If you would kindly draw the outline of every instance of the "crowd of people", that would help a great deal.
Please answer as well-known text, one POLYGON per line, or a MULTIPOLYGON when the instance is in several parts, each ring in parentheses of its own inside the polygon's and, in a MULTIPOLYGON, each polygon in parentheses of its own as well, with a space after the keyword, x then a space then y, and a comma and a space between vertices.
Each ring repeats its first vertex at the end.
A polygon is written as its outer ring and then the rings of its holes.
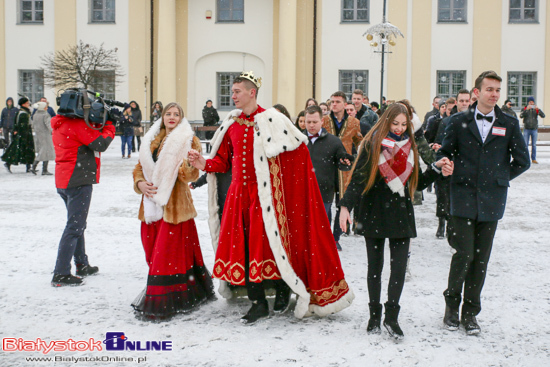
MULTIPOLYGON (((434 97, 432 110, 421 121, 409 100, 373 102, 359 89, 353 91, 349 101, 344 91, 335 91, 325 103, 310 98, 293 121, 286 107, 279 104, 265 110, 256 100, 262 83, 252 72, 243 72, 232 84, 232 99, 236 106, 219 125, 219 115, 209 99, 203 110, 204 126, 217 126, 209 142, 210 158, 203 157, 200 139, 196 137, 179 104, 155 102, 151 114, 152 126, 145 135, 141 129, 141 113, 135 100, 125 106, 120 126, 123 159, 135 150, 131 137, 137 135, 139 159, 133 172, 135 192, 142 196, 138 217, 141 222, 141 239, 149 271, 145 288, 132 304, 137 317, 147 320, 167 320, 179 313, 189 312, 216 298, 212 278, 219 279, 219 292, 224 298, 246 295, 252 304, 240 322, 250 325, 270 315, 266 290, 275 290, 274 313, 284 313, 290 308, 292 294, 296 294, 295 317, 324 316, 349 308, 355 297, 345 278, 338 251, 342 251, 340 236, 352 232, 365 238, 368 265, 367 280, 370 316, 366 332, 380 334, 382 324, 394 339, 405 337, 398 320, 409 258, 411 238, 417 237, 414 205, 422 202, 422 191, 434 182, 439 222, 436 237, 446 238, 453 251, 445 297, 444 327, 455 331, 461 324, 468 335, 478 334, 481 329, 475 317, 481 312, 481 293, 498 221, 504 214, 508 183, 537 161, 534 146, 529 160, 528 138, 536 142, 537 117, 545 117, 532 98, 519 115, 524 121, 523 136, 509 100, 499 109, 501 77, 491 70, 480 74, 471 90, 462 89, 452 98, 434 97), (190 190, 208 184, 209 226, 216 259, 210 271, 203 259, 194 220, 197 215, 190 190), (386 238, 389 243, 391 265, 386 302, 382 304, 381 283, 386 238)), ((69 129, 67 116, 50 117, 47 102, 39 102, 33 115, 28 100, 22 97, 16 112, 10 98, 2 114, 3 132, 11 141, 2 157, 8 169, 21 162, 35 175, 38 162, 43 162, 43 174, 48 174, 46 162, 56 157, 55 185, 68 210, 68 221, 59 245, 52 286, 82 285, 82 277, 98 273, 98 266, 90 266, 85 250, 84 233, 93 184, 99 183, 100 152, 105 151, 115 137, 115 126, 109 123, 97 131, 83 123, 69 129), (74 257, 77 277, 71 274, 71 261, 74 257)))
MULTIPOLYGON (((398 322, 400 303, 410 251, 410 239, 416 237, 413 203, 419 192, 436 181, 438 215, 443 221, 436 236, 444 238, 440 228, 447 224, 447 239, 454 251, 449 272, 448 288, 444 292, 446 307, 443 319, 446 329, 455 330, 462 324, 467 334, 478 334, 481 329, 475 316, 482 310, 480 297, 497 223, 504 213, 508 182, 529 168, 528 151, 517 119, 504 114, 496 104, 500 95, 500 78, 495 72, 485 72, 478 77, 473 91, 461 90, 456 97, 440 102, 441 98, 434 98, 434 110, 421 121, 409 101, 384 102, 381 108, 372 109, 362 91, 355 90, 349 103, 344 92, 336 91, 324 105, 311 98, 293 122, 287 109, 280 104, 266 110, 255 102, 261 83, 250 71, 235 79, 232 90, 236 109, 227 116, 212 139, 210 159, 205 159, 196 147, 190 147, 180 169, 193 167, 206 172, 199 181, 187 180, 191 190, 208 183, 211 236, 216 255, 212 276, 220 280, 220 294, 228 298, 245 293, 253 304, 241 320, 245 324, 252 324, 270 314, 265 292, 268 287, 275 290, 274 313, 283 312, 289 307, 291 294, 297 294, 296 317, 311 314, 324 315, 342 310, 350 305, 354 297, 342 273, 336 250, 341 250, 339 236, 350 229, 365 237, 368 263, 369 318, 367 333, 381 332, 383 309, 385 313, 383 324, 393 338, 400 339, 405 335, 398 322), (381 275, 384 259, 384 242, 387 237, 390 246, 391 269, 386 303, 381 303, 381 275), (333 203, 337 209, 333 231, 328 231, 333 203), (315 189, 311 188, 312 181, 308 172, 315 172, 315 189), (328 300, 319 296, 319 289, 327 290, 328 300), (419 157, 428 165, 424 172, 420 168, 419 157), (306 147, 310 159, 302 159, 306 147)), ((211 297, 211 285, 200 280, 207 275, 201 256, 195 256, 199 282, 202 298, 193 300, 195 306, 211 297)), ((134 304, 141 317, 157 319, 188 311, 177 307, 145 310, 134 304)), ((158 188, 152 179, 138 182, 145 190, 135 190, 154 200, 158 188)), ((167 242, 161 237, 157 237, 159 249, 167 242)), ((189 295, 182 281, 182 299, 189 295)), ((192 242, 178 246, 195 246, 192 242)))

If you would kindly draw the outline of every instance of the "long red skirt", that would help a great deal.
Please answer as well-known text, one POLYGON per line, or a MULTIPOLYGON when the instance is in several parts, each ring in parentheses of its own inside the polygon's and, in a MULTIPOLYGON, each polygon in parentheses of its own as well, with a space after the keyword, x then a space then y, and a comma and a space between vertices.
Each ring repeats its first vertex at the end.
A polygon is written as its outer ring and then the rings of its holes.
POLYGON ((215 298, 212 279, 204 263, 195 224, 193 219, 177 224, 167 223, 161 219, 149 225, 142 221, 141 234, 146 261, 149 266, 149 272, 146 289, 140 294, 132 304, 135 310, 142 316, 148 319, 166 319, 178 313, 190 312, 206 301, 215 298))

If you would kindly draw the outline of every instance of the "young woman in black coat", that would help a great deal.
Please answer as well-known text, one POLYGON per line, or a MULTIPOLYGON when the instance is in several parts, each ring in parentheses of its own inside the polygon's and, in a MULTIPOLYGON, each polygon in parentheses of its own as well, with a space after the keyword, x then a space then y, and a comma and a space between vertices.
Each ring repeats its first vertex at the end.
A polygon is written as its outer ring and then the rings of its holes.
POLYGON ((392 337, 400 339, 404 335, 398 323, 399 303, 404 283, 410 238, 416 237, 414 213, 411 197, 416 189, 421 190, 436 179, 441 171, 445 176, 452 173, 452 162, 445 158, 429 166, 425 173, 420 171, 416 144, 414 140, 414 130, 406 107, 398 102, 390 105, 361 143, 349 186, 339 204, 341 208, 340 223, 343 230, 351 221, 349 209, 359 203, 356 228, 358 233, 365 237, 368 261, 368 272, 367 277, 369 296, 370 319, 367 328, 367 333, 380 333, 382 306, 380 302, 381 294, 381 279, 385 238, 389 239, 391 258, 391 270, 388 288, 388 300, 385 304, 385 314, 384 325, 392 337))

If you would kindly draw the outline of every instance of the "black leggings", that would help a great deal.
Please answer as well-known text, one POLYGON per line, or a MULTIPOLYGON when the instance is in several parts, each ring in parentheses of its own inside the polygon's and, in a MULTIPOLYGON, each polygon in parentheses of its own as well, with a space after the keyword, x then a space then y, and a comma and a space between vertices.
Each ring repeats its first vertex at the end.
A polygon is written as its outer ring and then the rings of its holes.
MULTIPOLYGON (((389 239, 391 262, 391 269, 388 287, 388 304, 397 306, 403 289, 405 278, 410 238, 405 238, 393 239, 389 239)), ((369 295, 369 302, 373 304, 379 304, 381 296, 381 278, 384 261, 384 245, 385 239, 365 237, 367 251, 368 265, 368 272, 367 279, 369 295)))

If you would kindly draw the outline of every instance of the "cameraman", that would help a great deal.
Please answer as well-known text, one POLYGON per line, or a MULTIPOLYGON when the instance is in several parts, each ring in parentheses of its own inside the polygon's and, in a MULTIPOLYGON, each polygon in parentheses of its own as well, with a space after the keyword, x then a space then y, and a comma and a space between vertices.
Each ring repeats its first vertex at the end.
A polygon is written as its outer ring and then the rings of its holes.
POLYGON ((56 155, 55 180, 58 193, 64 201, 67 209, 67 223, 60 241, 54 274, 51 284, 55 287, 81 285, 82 277, 98 273, 98 267, 89 265, 88 259, 85 251, 85 243, 84 232, 92 195, 92 185, 99 183, 100 169, 100 152, 104 152, 113 140, 115 133, 115 128, 109 120, 101 130, 95 130, 88 126, 84 119, 57 115, 50 120, 53 130, 53 141, 56 155), (71 260, 73 256, 76 267, 76 276, 71 275, 71 260))

